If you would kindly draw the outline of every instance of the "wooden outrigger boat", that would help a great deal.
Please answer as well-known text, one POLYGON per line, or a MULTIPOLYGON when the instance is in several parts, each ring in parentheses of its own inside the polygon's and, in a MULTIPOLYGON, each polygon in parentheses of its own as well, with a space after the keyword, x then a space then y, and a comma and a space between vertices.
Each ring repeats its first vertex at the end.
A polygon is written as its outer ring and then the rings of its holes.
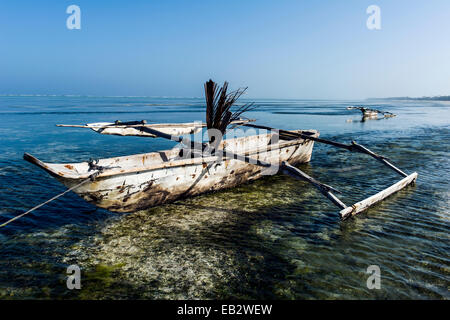
POLYGON ((248 119, 237 122, 244 126, 275 131, 271 133, 239 138, 222 140, 214 155, 208 156, 186 157, 179 154, 189 154, 204 150, 206 144, 191 141, 185 138, 167 134, 146 126, 139 127, 139 136, 155 136, 180 142, 186 147, 150 153, 104 159, 93 162, 54 164, 45 163, 28 154, 24 154, 24 159, 42 168, 84 199, 97 206, 112 211, 129 212, 173 201, 181 198, 232 187, 262 177, 264 168, 276 166, 281 173, 309 182, 341 209, 339 213, 342 220, 363 211, 415 181, 418 173, 408 175, 389 162, 385 157, 377 155, 365 147, 354 142, 349 145, 318 138, 319 134, 316 130, 302 130, 286 131, 249 123, 248 119), (340 191, 314 179, 293 166, 310 161, 314 142, 323 143, 354 152, 360 152, 370 155, 404 177, 404 178, 390 187, 370 197, 351 206, 347 206, 334 195, 340 191))
MULTIPOLYGON (((54 164, 45 163, 28 154, 24 156, 26 160, 38 166, 46 171, 69 188, 90 177, 96 168, 106 168, 91 181, 73 190, 77 194, 88 202, 111 211, 128 212, 150 207, 173 201, 183 197, 193 196, 209 191, 213 191, 233 187, 245 182, 259 178, 264 174, 264 167, 248 163, 228 157, 218 161, 218 156, 192 157, 180 156, 180 148, 174 148, 170 150, 97 160, 95 163, 84 162, 78 163, 54 164)), ((284 140, 280 138, 278 143, 272 144, 274 133, 269 133, 239 138, 223 140, 220 145, 220 149, 224 149, 228 152, 249 156, 257 156, 258 160, 270 163, 287 161, 294 165, 310 161, 313 145, 313 141, 300 138, 293 140, 284 140)), ((292 131, 314 137, 318 136, 317 131, 292 131)))
POLYGON ((348 109, 346 110, 353 110, 355 109, 360 110, 363 116, 363 119, 371 119, 378 118, 378 115, 381 114, 385 118, 395 117, 396 115, 390 112, 386 111, 382 111, 380 110, 363 107, 360 107, 350 106, 346 108, 348 109))
POLYGON ((234 114, 229 109, 245 89, 227 94, 227 83, 220 89, 210 80, 205 84, 206 108, 206 123, 158 124, 148 124, 144 121, 105 123, 94 123, 83 125, 57 125, 65 127, 78 127, 91 129, 98 133, 126 136, 137 136, 168 139, 180 143, 181 148, 141 154, 103 159, 87 162, 54 164, 42 162, 28 153, 24 153, 24 159, 43 169, 70 189, 0 225, 4 226, 72 190, 88 202, 111 211, 130 212, 162 204, 186 197, 193 196, 206 192, 230 188, 266 175, 280 172, 297 179, 309 182, 338 207, 341 219, 345 219, 363 211, 415 181, 419 175, 415 172, 408 175, 383 157, 356 143, 344 144, 319 138, 319 132, 315 130, 301 130, 287 131, 250 123, 254 121, 238 117, 253 104, 242 105, 234 114), (403 179, 382 191, 350 206, 343 203, 335 194, 338 190, 311 177, 294 166, 310 161, 314 142, 322 143, 354 152, 364 153, 374 158, 401 175, 403 179), (222 137, 229 125, 240 126, 268 130, 268 133, 223 140, 222 137), (193 142, 183 135, 199 132, 204 127, 208 128, 209 142, 193 142), (219 131, 219 136, 213 135, 214 130, 219 131))

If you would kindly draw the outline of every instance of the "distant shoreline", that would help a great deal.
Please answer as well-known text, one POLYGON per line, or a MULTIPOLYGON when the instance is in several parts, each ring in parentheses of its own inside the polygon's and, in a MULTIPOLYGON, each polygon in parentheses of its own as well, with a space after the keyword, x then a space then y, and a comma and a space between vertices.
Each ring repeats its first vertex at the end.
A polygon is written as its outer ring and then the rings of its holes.
POLYGON ((366 100, 407 100, 426 101, 450 101, 450 96, 435 96, 433 97, 398 97, 378 98, 369 98, 366 100))
MULTIPOLYGON (((173 96, 157 96, 135 95, 94 95, 72 94, 0 94, 0 98, 11 97, 47 97, 51 98, 55 97, 78 98, 139 98, 162 99, 199 99, 203 100, 205 98, 192 96, 193 97, 173 96)), ((266 98, 247 97, 242 100, 275 100, 298 101, 364 101, 362 100, 371 101, 384 101, 389 100, 406 101, 410 100, 417 101, 450 101, 450 94, 449 96, 419 97, 392 97, 378 98, 340 99, 333 99, 329 98, 325 99, 315 98, 266 98)))

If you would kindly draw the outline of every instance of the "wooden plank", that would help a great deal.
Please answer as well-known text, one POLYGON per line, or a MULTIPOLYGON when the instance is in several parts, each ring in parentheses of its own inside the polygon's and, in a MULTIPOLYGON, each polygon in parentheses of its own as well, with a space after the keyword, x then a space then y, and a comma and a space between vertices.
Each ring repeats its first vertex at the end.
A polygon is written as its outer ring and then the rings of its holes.
POLYGON ((365 210, 396 192, 402 189, 406 186, 412 183, 417 179, 418 174, 419 173, 415 172, 410 175, 399 181, 393 185, 382 191, 351 206, 344 209, 339 212, 342 220, 344 220, 351 216, 355 215, 365 210))

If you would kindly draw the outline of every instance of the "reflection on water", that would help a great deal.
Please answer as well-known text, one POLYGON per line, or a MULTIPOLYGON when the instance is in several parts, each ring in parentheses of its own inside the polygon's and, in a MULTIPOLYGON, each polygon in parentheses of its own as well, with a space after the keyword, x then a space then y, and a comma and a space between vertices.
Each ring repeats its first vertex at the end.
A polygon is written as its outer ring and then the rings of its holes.
MULTIPOLYGON (((209 194, 130 214, 118 214, 94 208, 71 193, 0 231, 0 298, 81 298, 85 299, 128 298, 172 299, 177 298, 271 298, 279 299, 334 298, 392 299, 397 298, 448 298, 449 273, 449 146, 445 143, 450 137, 447 105, 430 102, 386 102, 386 108, 399 115, 386 121, 346 122, 349 114, 344 107, 357 102, 260 100, 260 110, 249 115, 264 124, 289 129, 319 129, 322 137, 348 142, 353 139, 388 157, 406 172, 419 171, 418 182, 357 217, 344 222, 339 221, 336 208, 308 184, 282 176, 272 176, 229 190, 209 194), (66 266, 77 263, 82 269, 82 290, 66 290, 66 266), (381 290, 368 290, 366 268, 373 263, 381 267, 381 290)), ((103 121, 148 119, 155 122, 185 122, 203 119, 202 100, 190 99, 47 97, 0 97, 0 112, 5 119, 0 125, 0 193, 0 223, 65 189, 47 174, 21 160, 22 152, 27 151, 47 161, 76 161, 157 150, 170 147, 172 142, 129 137, 104 136, 83 130, 55 128, 54 123, 81 123, 103 121)), ((302 165, 302 170, 341 191, 343 202, 351 204, 379 191, 401 178, 371 158, 316 144, 311 164, 302 165)), ((355 112, 355 120, 361 116, 355 112)))

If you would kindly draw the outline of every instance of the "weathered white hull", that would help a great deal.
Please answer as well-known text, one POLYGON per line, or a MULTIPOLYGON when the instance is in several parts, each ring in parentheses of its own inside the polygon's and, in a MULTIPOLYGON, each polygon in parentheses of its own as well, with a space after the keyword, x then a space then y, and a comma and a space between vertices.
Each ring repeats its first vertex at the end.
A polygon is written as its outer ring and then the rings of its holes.
MULTIPOLYGON (((229 188, 261 177, 265 174, 263 170, 272 170, 238 160, 227 158, 217 163, 217 157, 211 157, 188 159, 179 159, 179 150, 174 149, 158 152, 99 160, 98 165, 111 168, 101 173, 93 182, 89 182, 73 190, 88 202, 111 211, 130 212, 173 201, 184 197, 193 196, 206 192, 229 188)), ((314 141, 301 139, 291 140, 281 140, 277 143, 270 145, 271 134, 266 134, 227 140, 223 141, 221 148, 278 165, 283 161, 287 161, 293 165, 310 161, 314 141)), ((32 162, 45 169, 68 187, 74 186, 89 175, 88 163, 60 164, 46 164, 34 158, 32 162)), ((318 137, 317 131, 309 130, 310 135, 318 137)))

